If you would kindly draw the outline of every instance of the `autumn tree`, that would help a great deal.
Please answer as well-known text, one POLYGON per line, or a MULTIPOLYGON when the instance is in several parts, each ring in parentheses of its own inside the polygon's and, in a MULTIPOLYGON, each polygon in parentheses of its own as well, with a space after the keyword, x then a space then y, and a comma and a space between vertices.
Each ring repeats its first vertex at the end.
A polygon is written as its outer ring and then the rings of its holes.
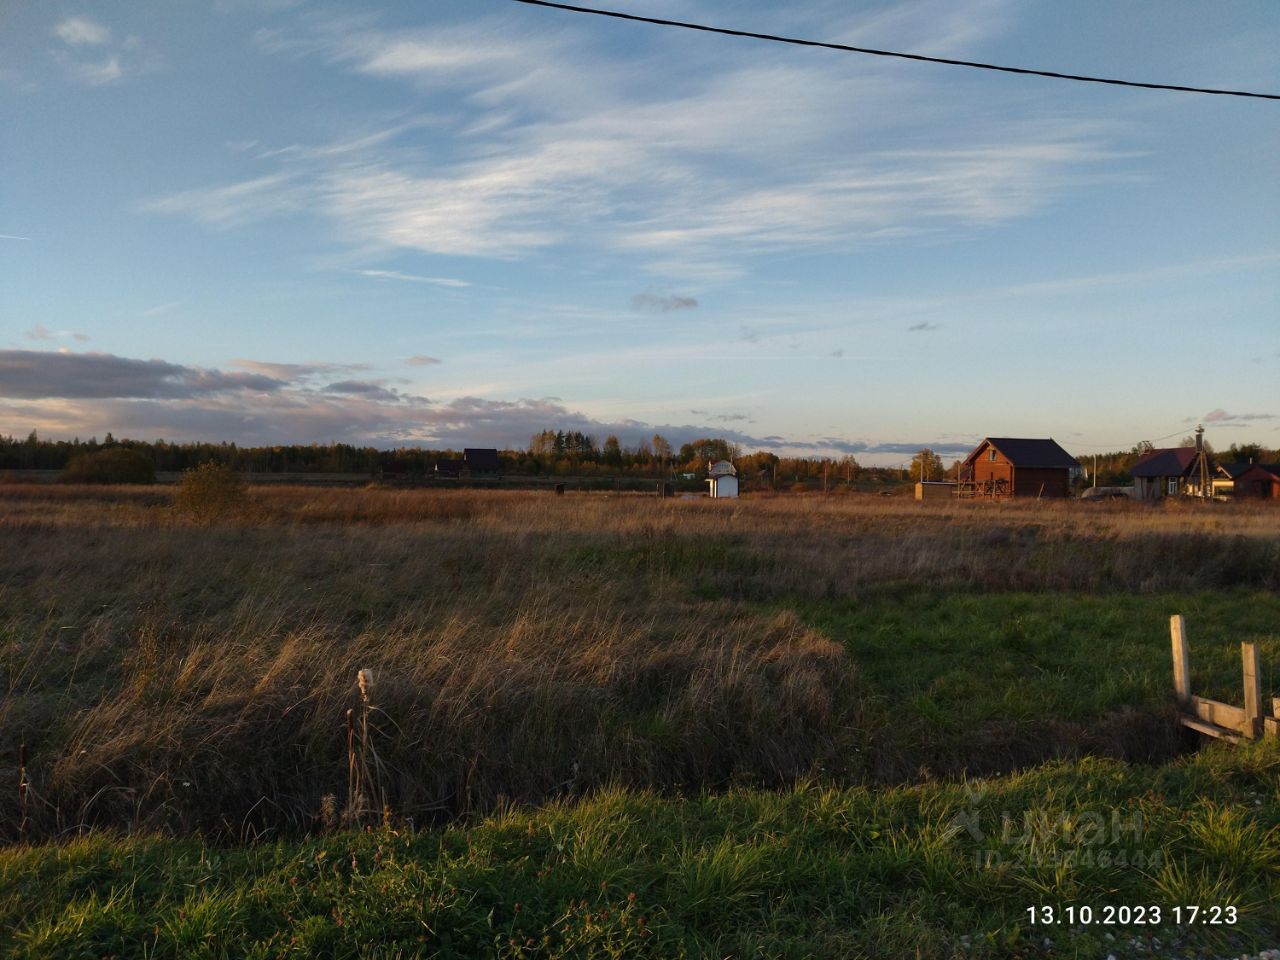
POLYGON ((601 453, 601 458, 603 462, 611 466, 617 467, 622 465, 623 459, 621 446, 618 437, 614 435, 610 435, 605 439, 601 453))
POLYGON ((922 448, 913 458, 911 462, 910 476, 913 481, 924 481, 941 479, 944 470, 941 457, 928 448, 922 448))

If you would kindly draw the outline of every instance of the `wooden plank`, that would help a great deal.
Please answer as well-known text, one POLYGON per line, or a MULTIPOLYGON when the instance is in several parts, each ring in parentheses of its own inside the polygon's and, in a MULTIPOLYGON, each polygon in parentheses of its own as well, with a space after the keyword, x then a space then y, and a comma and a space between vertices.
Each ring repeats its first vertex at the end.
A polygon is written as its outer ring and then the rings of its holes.
POLYGON ((1271 700, 1271 711, 1270 716, 1274 718, 1280 719, 1280 697, 1273 697, 1271 700))
POLYGON ((1255 643, 1243 642, 1241 647, 1244 699, 1244 721, 1241 727, 1242 732, 1250 739, 1257 739, 1261 736, 1262 698, 1261 675, 1258 650, 1255 643))
POLYGON ((1263 719, 1263 727, 1264 737, 1271 739, 1280 739, 1280 719, 1273 717, 1268 717, 1263 719))
POLYGON ((1238 742, 1243 739, 1238 733, 1216 725, 1182 714, 1179 718, 1181 724, 1203 734, 1232 742, 1238 742))
POLYGON ((1188 643, 1185 621, 1183 615, 1173 615, 1170 620, 1170 627, 1172 643, 1173 666, 1175 695, 1179 704, 1185 707, 1191 702, 1188 643))
POLYGON ((1246 715, 1244 710, 1236 706, 1192 695, 1189 705, 1192 713, 1199 719, 1209 723, 1243 733, 1248 733, 1245 729, 1246 715))

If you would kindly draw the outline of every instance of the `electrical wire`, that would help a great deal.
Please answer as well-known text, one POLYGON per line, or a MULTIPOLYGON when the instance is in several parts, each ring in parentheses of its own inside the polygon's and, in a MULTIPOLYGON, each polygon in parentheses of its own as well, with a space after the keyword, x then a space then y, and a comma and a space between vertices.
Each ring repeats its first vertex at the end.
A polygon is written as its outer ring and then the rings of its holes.
MULTIPOLYGON (((1104 448, 1116 452, 1120 452, 1132 448, 1138 444, 1104 444, 1080 442, 1074 442, 1073 446, 1095 447, 1104 448)), ((1148 440, 1139 441, 1139 443, 1156 443, 1185 433, 1187 428, 1183 427, 1168 434, 1148 440)))
POLYGON ((999 65, 988 63, 930 56, 789 37, 625 13, 544 0, 513 0, 513 2, 576 13, 594 15, 661 26, 673 27, 709 33, 846 52, 1023 75, 1134 88, 1272 100, 1280 100, 1280 95, 1254 92, 1134 81, 999 65))

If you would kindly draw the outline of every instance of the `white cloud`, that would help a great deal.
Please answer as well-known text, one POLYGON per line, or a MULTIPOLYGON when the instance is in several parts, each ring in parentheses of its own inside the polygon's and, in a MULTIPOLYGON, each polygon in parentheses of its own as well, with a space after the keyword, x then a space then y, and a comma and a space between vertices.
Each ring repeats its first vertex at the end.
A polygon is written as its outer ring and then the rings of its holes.
POLYGON ((472 285, 467 281, 453 278, 423 276, 403 273, 396 271, 366 269, 357 271, 361 276, 377 279, 387 279, 428 284, 454 288, 465 288, 472 285))
POLYGON ((308 190, 290 174, 282 172, 224 186, 185 191, 145 202, 141 208, 148 211, 182 215, 209 225, 224 227, 241 224, 266 217, 294 212, 305 205, 308 190))
POLYGON ((104 85, 117 80, 124 76, 124 70, 119 56, 112 56, 99 63, 88 63, 76 65, 76 73, 81 79, 92 85, 104 85))
POLYGON ((170 301, 172 302, 161 303, 138 312, 138 316, 143 318, 159 316, 169 313, 182 304, 180 301, 170 301))
POLYGON ((108 27, 84 16, 74 16, 62 20, 53 29, 53 33, 66 45, 53 51, 53 55, 76 80, 94 86, 111 84, 125 77, 144 73, 158 68, 161 59, 137 36, 127 36, 117 41, 108 27))
MULTIPOLYGON (((328 147, 288 147, 262 156, 288 167, 235 184, 193 190, 152 201, 147 207, 223 226, 309 207, 327 216, 343 239, 366 247, 513 259, 558 246, 581 246, 643 260, 650 273, 715 282, 737 278, 751 257, 816 248, 846 249, 924 235, 950 238, 1034 214, 1113 172, 1124 154, 1110 145, 1122 127, 1084 120, 1057 121, 1024 110, 1007 120, 1003 111, 1020 100, 976 102, 939 83, 938 75, 856 57, 806 58, 731 44, 708 49, 680 35, 661 41, 672 65, 660 88, 649 82, 652 66, 643 56, 606 58, 591 48, 589 31, 550 30, 540 18, 517 41, 509 41, 511 18, 423 32, 375 29, 367 19, 330 22, 299 36, 259 35, 264 49, 316 57, 357 73, 414 83, 430 94, 447 85, 458 108, 450 137, 426 150, 406 141, 414 124, 338 140, 328 147), (705 59, 681 59, 695 48, 705 59)), ((858 40, 911 41, 936 52, 1000 29, 1008 0, 983 0, 990 25, 954 14, 942 0, 919 0, 857 27, 858 40)))
POLYGON ((72 16, 61 21, 53 29, 54 34, 65 43, 71 46, 97 46, 107 43, 110 39, 111 34, 108 28, 86 17, 72 16))

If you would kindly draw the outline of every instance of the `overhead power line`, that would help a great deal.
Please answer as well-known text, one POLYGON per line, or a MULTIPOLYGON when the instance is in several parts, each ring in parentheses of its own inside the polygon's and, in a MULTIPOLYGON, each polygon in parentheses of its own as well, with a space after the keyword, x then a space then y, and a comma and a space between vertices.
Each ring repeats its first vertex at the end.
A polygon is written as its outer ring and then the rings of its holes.
POLYGON ((1118 451, 1136 446, 1139 443, 1155 443, 1171 438, 1180 434, 1186 435, 1187 428, 1184 427, 1169 434, 1148 440, 1139 441, 1135 443, 1121 444, 1106 444, 1079 442, 1072 442, 1072 446, 1080 446, 1106 448, 1112 451, 1118 451))
POLYGON ((514 0, 514 2, 566 11, 710 33, 846 52, 1008 73, 1116 86, 1272 100, 1280 100, 1280 94, 1274 94, 1133 81, 1073 74, 914 54, 789 37, 638 15, 543 0, 514 0))

